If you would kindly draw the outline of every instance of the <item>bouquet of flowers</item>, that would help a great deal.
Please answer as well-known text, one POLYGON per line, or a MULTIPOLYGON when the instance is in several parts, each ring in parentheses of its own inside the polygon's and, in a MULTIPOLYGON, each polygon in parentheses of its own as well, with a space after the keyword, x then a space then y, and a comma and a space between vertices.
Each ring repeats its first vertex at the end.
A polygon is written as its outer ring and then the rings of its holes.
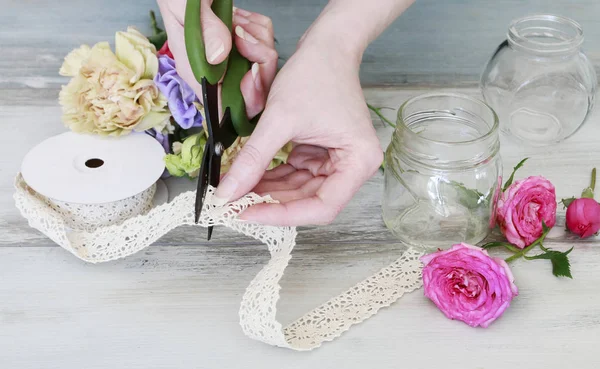
MULTIPOLYGON (((154 35, 148 38, 132 27, 115 34, 115 52, 111 50, 108 42, 99 42, 93 46, 83 45, 67 54, 59 73, 72 79, 60 90, 59 101, 62 107, 64 124, 75 132, 111 136, 125 135, 134 132, 145 132, 161 143, 166 152, 165 163, 168 174, 179 177, 197 177, 208 132, 203 124, 204 120, 203 106, 193 90, 177 73, 175 60, 169 49, 166 33, 157 26, 155 16, 150 12, 154 35)), ((238 137, 235 143, 225 151, 222 157, 222 174, 229 169, 236 155, 249 137, 238 137)), ((269 170, 285 162, 292 147, 290 142, 280 150, 271 163, 269 170)))

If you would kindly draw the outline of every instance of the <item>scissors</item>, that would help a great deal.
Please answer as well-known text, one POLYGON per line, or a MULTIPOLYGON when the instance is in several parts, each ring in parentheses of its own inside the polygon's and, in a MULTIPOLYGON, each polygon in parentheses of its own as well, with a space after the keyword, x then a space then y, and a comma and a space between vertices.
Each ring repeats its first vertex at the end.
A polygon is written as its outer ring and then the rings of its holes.
MULTIPOLYGON (((216 65, 209 64, 206 57, 200 19, 201 5, 201 0, 187 0, 184 24, 184 34, 186 49, 191 68, 197 81, 201 84, 205 111, 205 119, 204 123, 207 130, 208 136, 204 149, 198 179, 195 203, 195 222, 198 223, 202 211, 208 185, 217 187, 220 180, 221 158, 226 149, 232 145, 238 137, 247 136, 251 134, 259 117, 249 120, 247 116, 245 104, 240 88, 241 80, 250 68, 250 62, 239 54, 233 41, 231 51, 226 60, 216 65), (223 110, 223 117, 219 122, 219 101, 223 110), (220 100, 218 85, 222 79, 220 100)), ((232 0, 214 0, 211 7, 214 12, 231 31, 232 25, 233 5, 232 0)), ((212 237, 213 225, 208 230, 208 241, 212 237)))

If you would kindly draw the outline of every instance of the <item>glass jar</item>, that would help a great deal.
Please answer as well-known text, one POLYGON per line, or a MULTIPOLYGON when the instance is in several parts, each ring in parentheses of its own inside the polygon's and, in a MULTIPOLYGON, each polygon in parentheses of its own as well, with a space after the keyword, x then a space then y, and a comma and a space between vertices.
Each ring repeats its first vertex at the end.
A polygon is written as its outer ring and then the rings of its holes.
POLYGON ((581 49, 584 34, 579 24, 568 18, 549 15, 535 15, 513 21, 509 27, 506 40, 498 47, 486 66, 481 78, 481 88, 485 100, 498 114, 502 132, 510 135, 527 144, 538 146, 560 142, 575 133, 585 121, 593 107, 597 85, 597 78, 593 66, 581 49))
POLYGON ((492 214, 499 188, 502 166, 499 153, 498 119, 494 111, 482 101, 464 95, 452 93, 429 93, 408 99, 398 110, 397 125, 385 157, 384 193, 382 207, 385 224, 400 240, 414 247, 426 250, 443 249, 448 248, 455 243, 464 242, 475 244, 483 240, 489 233, 493 225, 492 214))

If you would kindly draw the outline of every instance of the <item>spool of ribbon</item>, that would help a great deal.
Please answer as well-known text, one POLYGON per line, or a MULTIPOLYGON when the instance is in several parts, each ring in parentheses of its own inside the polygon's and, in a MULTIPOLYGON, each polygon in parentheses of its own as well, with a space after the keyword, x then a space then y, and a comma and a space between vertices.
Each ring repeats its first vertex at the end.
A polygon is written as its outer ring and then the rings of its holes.
POLYGON ((74 230, 93 231, 98 228, 121 223, 125 220, 148 212, 152 207, 157 188, 156 182, 164 171, 164 152, 161 145, 150 136, 143 134, 132 134, 120 137, 102 137, 68 132, 47 139, 32 149, 25 157, 22 166, 22 175, 27 185, 52 209, 61 216, 66 226, 74 230))

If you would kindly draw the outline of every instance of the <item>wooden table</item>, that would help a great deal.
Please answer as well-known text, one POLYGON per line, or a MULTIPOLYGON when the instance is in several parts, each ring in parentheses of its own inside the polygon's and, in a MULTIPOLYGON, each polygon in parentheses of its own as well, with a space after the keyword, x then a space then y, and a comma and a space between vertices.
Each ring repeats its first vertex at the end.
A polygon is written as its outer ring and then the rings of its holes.
MULTIPOLYGON (((11 50, 0 63, 0 124, 4 131, 0 155, 0 368, 81 368, 142 369, 165 368, 526 368, 599 368, 600 359, 597 353, 600 337, 600 238, 579 241, 563 232, 564 212, 547 245, 563 251, 576 244, 571 256, 574 280, 553 278, 548 261, 516 261, 513 270, 520 293, 504 316, 487 329, 473 329, 460 322, 447 320, 418 290, 314 352, 300 353, 268 346, 245 337, 238 324, 239 302, 246 286, 269 258, 264 245, 218 227, 210 244, 204 241, 205 232, 192 228, 177 228, 151 247, 125 259, 98 265, 85 264, 29 226, 12 204, 13 181, 25 152, 45 138, 63 131, 56 92, 65 80, 56 76, 61 57, 83 40, 80 34, 59 34, 56 49, 31 42, 29 36, 44 31, 40 24, 21 32, 21 44, 1 33, 0 49, 11 46, 11 50)), ((285 324, 370 275, 400 256, 405 247, 391 236, 380 218, 381 172, 366 183, 356 197, 331 226, 299 228, 298 245, 282 282, 282 298, 278 306, 280 320, 285 324)), ((595 113, 581 131, 565 143, 549 148, 526 148, 503 140, 502 153, 506 173, 525 155, 532 158, 517 176, 543 174, 556 185, 559 198, 577 194, 588 183, 591 167, 600 167, 600 115, 595 113)), ((367 100, 374 105, 395 107, 421 89, 366 89, 367 100)), ((392 131, 375 118, 375 123, 384 148, 392 131)), ((110 32, 101 33, 105 39, 122 24, 109 17, 110 32)), ((58 28, 57 15, 47 14, 58 28)), ((477 89, 465 89, 460 91, 477 95, 477 89)))

